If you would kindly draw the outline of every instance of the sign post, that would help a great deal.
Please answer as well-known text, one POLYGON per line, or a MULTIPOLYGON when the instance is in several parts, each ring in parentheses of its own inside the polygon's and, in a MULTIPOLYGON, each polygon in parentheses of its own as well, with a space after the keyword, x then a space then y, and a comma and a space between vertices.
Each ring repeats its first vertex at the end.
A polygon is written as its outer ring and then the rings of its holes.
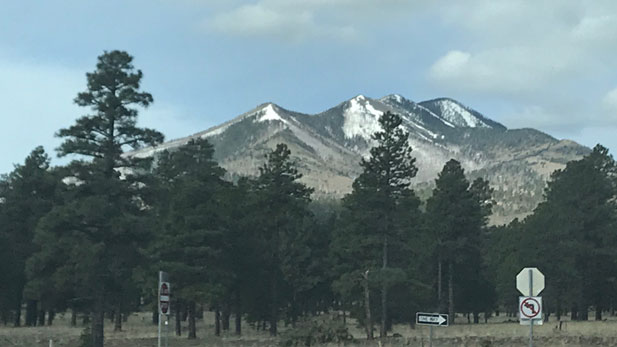
POLYGON ((542 325, 542 298, 537 295, 544 289, 545 283, 544 275, 536 268, 524 268, 516 277, 516 282, 517 288, 524 296, 519 298, 519 312, 520 324, 523 325, 530 324, 529 341, 529 346, 533 347, 533 328, 534 324, 542 325))
POLYGON ((416 325, 429 325, 429 347, 432 347, 433 327, 436 326, 447 327, 449 324, 448 314, 432 313, 426 313, 416 312, 416 325))
POLYGON ((159 270, 158 293, 159 318, 158 321, 158 347, 161 347, 161 331, 162 319, 165 318, 167 341, 168 345, 168 317, 170 309, 170 288, 169 277, 167 273, 159 270))

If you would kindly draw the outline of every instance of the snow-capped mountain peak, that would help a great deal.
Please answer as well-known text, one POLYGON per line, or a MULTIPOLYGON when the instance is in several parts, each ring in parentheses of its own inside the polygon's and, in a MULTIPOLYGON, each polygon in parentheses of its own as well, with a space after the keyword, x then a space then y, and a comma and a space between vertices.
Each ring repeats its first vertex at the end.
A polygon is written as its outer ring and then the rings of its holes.
POLYGON ((420 105, 427 108, 444 120, 458 127, 468 127, 472 128, 481 127, 493 127, 481 115, 462 104, 454 100, 447 98, 441 98, 423 102, 420 105))
POLYGON ((258 122, 273 121, 279 121, 284 123, 288 123, 288 121, 281 117, 281 116, 276 110, 278 107, 271 103, 268 103, 267 105, 257 112, 256 113, 259 118, 258 118, 254 121, 258 122))
POLYGON ((387 102, 392 102, 396 103, 401 104, 406 101, 410 101, 398 94, 391 94, 389 95, 388 95, 379 99, 379 101, 389 103, 387 102))
POLYGON ((372 134, 380 130, 381 130, 378 120, 383 112, 378 111, 371 103, 371 101, 362 95, 359 95, 348 101, 347 106, 344 110, 343 115, 344 119, 343 128, 343 132, 346 138, 350 139, 357 136, 369 141, 372 134))

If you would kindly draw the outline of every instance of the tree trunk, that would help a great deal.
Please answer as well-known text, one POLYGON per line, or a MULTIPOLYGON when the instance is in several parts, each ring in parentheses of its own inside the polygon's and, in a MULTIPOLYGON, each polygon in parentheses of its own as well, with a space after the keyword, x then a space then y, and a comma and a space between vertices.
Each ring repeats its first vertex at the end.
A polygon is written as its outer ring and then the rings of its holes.
POLYGON ((117 332, 122 331, 122 316, 119 306, 116 310, 114 317, 114 332, 117 332))
POLYGON ((479 322, 479 312, 473 312, 473 320, 474 324, 478 324, 479 322))
POLYGON ((38 326, 45 326, 45 311, 44 309, 40 309, 38 312, 38 326))
POLYGON ((297 318, 298 318, 297 299, 297 293, 295 289, 294 288, 292 296, 292 299, 290 303, 291 307, 290 306, 292 328, 296 328, 297 318))
POLYGON ((368 269, 363 276, 364 297, 365 315, 365 327, 368 341, 373 339, 373 324, 371 315, 370 300, 370 295, 368 279, 369 271, 368 269))
POLYGON ((438 257, 438 271, 437 278, 438 276, 437 288, 437 292, 438 310, 441 314, 445 308, 445 306, 442 299, 442 265, 441 254, 439 254, 438 257))
POLYGON ((269 322, 270 324, 269 330, 270 336, 277 336, 278 310, 278 296, 277 279, 275 275, 276 271, 274 269, 271 275, 271 284, 270 282, 271 290, 271 302, 269 322))
POLYGON ((21 325, 21 318, 22 304, 21 299, 17 304, 16 306, 14 320, 14 327, 20 327, 21 325))
POLYGON ((175 309, 175 335, 177 336, 181 336, 181 310, 180 301, 178 300, 176 300, 175 309))
POLYGON ((575 321, 578 320, 578 309, 576 304, 572 306, 571 311, 571 321, 575 321))
POLYGON ((238 294, 236 298, 235 322, 235 332, 237 336, 240 336, 242 332, 242 316, 240 299, 240 295, 238 294))
POLYGON ((218 304, 215 309, 215 336, 217 336, 217 337, 221 335, 221 315, 220 310, 218 304))
POLYGON ((579 320, 586 321, 588 320, 588 313, 589 307, 585 305, 582 305, 582 306, 579 313, 579 320))
MULTIPOLYGON (((381 318, 380 334, 380 338, 384 338, 387 337, 387 285, 386 281, 383 281, 381 291, 381 309, 382 313, 381 318)), ((388 240, 387 235, 384 238, 382 260, 382 270, 386 271, 388 264, 388 240)))
POLYGON ((85 325, 91 324, 90 315, 91 314, 84 314, 82 317, 82 326, 87 326, 85 325))
POLYGON ((152 312, 152 322, 154 325, 158 325, 159 319, 159 314, 158 307, 154 306, 152 312))
POLYGON ((231 312, 229 303, 226 303, 223 307, 222 318, 221 316, 222 322, 222 330, 225 331, 229 331, 230 325, 230 320, 231 312))
POLYGON ((26 310, 25 325, 31 327, 36 325, 37 319, 37 301, 35 300, 28 300, 26 304, 26 310))
POLYGON ((450 321, 449 324, 454 324, 455 322, 455 318, 454 314, 455 308, 454 303, 453 272, 453 265, 451 261, 450 261, 448 265, 448 300, 448 309, 450 321))
POLYGON ((71 319, 70 323, 72 327, 75 327, 77 323, 77 313, 75 309, 73 307, 71 310, 71 319))
POLYGON ((53 310, 49 310, 48 313, 47 321, 47 325, 50 326, 53 324, 53 321, 55 317, 55 311, 53 310))
POLYGON ((95 304, 95 309, 92 313, 91 323, 92 347, 104 347, 104 312, 102 303, 95 304))
POLYGON ((188 339, 196 339, 196 326, 195 324, 196 306, 195 302, 191 301, 188 305, 187 309, 188 313, 188 326, 189 328, 188 339))
POLYGON ((599 304, 596 305, 595 316, 595 320, 600 321, 602 320, 602 306, 599 304))

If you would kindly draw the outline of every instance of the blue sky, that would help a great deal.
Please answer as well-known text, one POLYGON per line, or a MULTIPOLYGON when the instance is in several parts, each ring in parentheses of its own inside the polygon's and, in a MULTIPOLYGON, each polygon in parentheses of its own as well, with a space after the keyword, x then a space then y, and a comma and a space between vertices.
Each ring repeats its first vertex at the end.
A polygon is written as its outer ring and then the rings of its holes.
POLYGON ((53 134, 87 112, 71 103, 76 94, 86 88, 85 73, 94 70, 97 56, 106 50, 124 49, 135 57, 134 65, 144 72, 143 89, 153 94, 155 103, 141 113, 140 124, 158 129, 169 139, 189 135, 230 119, 268 100, 289 109, 314 114, 359 94, 377 98, 395 92, 415 101, 444 96, 452 97, 511 128, 534 127, 559 138, 569 138, 590 147, 598 143, 617 151, 617 12, 617 1, 528 1, 303 0, 146 0, 68 1, 3 2, 0 17, 0 173, 10 172, 14 163, 20 163, 35 146, 42 144, 58 164, 54 149, 60 142, 53 134))

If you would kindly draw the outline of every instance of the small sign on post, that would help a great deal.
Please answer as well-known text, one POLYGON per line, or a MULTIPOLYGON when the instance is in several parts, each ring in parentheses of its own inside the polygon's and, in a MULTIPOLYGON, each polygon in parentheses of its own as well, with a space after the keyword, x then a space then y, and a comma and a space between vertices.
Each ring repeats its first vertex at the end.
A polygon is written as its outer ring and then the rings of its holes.
MULTIPOLYGON (((167 273, 159 270, 158 293, 159 312, 158 327, 158 347, 161 347, 161 322, 163 317, 165 317, 167 325, 167 319, 170 312, 170 288, 169 277, 167 273)), ((168 334, 168 329, 166 329, 166 333, 168 334)))
POLYGON ((160 313, 165 315, 169 314, 170 298, 170 286, 169 282, 163 282, 160 284, 159 293, 159 303, 160 313))
POLYGON ((416 312, 416 325, 429 325, 429 347, 432 347, 433 331, 433 327, 436 326, 447 327, 449 323, 448 314, 432 313, 426 313, 416 312))
POLYGON ((545 279, 543 274, 535 267, 531 267, 522 269, 516 277, 516 287, 524 296, 519 297, 519 316, 521 325, 530 325, 529 340, 529 346, 533 347, 533 325, 542 325, 542 298, 537 295, 545 288, 545 279))
POLYGON ((519 272, 519 273, 516 277, 516 285, 517 289, 522 295, 531 297, 532 296, 538 296, 540 292, 544 289, 545 285, 545 277, 537 268, 533 267, 534 268, 525 268, 519 272), (532 283, 532 288, 530 288, 530 283, 532 283))
POLYGON ((441 326, 448 326, 449 323, 447 314, 433 313, 422 313, 418 312, 416 315, 416 324, 420 325, 441 326))
POLYGON ((521 323, 526 320, 537 320, 542 321, 542 297, 528 297, 520 296, 519 299, 519 314, 521 319, 521 323))

